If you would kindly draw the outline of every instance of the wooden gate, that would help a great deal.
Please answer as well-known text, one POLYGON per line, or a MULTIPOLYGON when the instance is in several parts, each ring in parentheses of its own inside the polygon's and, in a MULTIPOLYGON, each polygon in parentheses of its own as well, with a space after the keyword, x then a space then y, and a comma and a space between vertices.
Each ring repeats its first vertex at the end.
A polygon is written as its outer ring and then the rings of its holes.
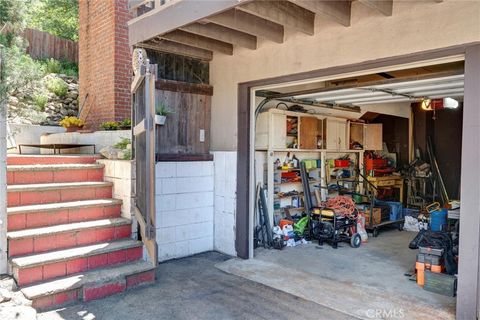
POLYGON ((155 125, 154 121, 155 109, 155 88, 156 74, 157 66, 150 64, 147 59, 147 65, 142 67, 135 77, 131 87, 132 99, 132 123, 134 124, 133 133, 133 143, 136 175, 135 186, 135 215, 138 222, 143 243, 146 247, 149 259, 153 265, 157 265, 157 245, 155 237, 155 144, 155 125))

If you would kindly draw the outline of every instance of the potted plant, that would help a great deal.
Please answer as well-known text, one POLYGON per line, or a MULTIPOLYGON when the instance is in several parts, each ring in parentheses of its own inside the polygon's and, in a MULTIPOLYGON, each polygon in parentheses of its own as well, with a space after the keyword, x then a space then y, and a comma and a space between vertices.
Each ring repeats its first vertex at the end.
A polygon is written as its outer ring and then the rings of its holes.
POLYGON ((156 112, 155 119, 155 123, 159 125, 164 125, 166 121, 166 116, 169 114, 173 113, 171 110, 167 109, 165 105, 162 103, 160 102, 156 105, 155 110, 155 114, 156 112))
POLYGON ((119 126, 119 123, 114 121, 109 121, 105 122, 100 125, 103 130, 108 131, 113 131, 118 130, 119 126))
POLYGON ((85 124, 86 123, 82 120, 76 117, 70 116, 72 117, 66 117, 62 120, 58 124, 65 128, 67 132, 74 132, 79 130, 83 128, 85 124))
POLYGON ((124 119, 123 121, 119 122, 119 126, 121 130, 127 130, 131 129, 131 123, 132 125, 131 119, 124 119))

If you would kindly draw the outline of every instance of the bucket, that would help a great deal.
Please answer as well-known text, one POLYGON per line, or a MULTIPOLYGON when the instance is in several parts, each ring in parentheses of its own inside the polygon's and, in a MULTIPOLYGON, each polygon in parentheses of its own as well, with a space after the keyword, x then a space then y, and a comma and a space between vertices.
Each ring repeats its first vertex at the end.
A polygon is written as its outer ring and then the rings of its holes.
POLYGON ((441 231, 446 229, 447 221, 447 217, 448 213, 447 209, 441 208, 441 209, 434 211, 430 212, 430 227, 432 231, 441 231))

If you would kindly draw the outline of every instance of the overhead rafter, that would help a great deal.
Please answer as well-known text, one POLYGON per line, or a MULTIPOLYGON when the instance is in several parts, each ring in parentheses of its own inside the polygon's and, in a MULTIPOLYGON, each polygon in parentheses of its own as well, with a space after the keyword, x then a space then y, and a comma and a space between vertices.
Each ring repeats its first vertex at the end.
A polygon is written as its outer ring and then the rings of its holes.
POLYGON ((284 30, 283 26, 248 13, 238 10, 232 9, 234 10, 229 10, 206 19, 208 21, 228 28, 233 29, 253 35, 279 43, 283 43, 284 39, 284 30))
POLYGON ((189 46, 179 43, 172 42, 167 40, 153 39, 142 43, 139 43, 135 46, 142 47, 148 49, 152 49, 160 52, 164 52, 176 54, 195 58, 206 61, 211 61, 213 58, 213 52, 211 51, 189 46))
POLYGON ((391 16, 393 12, 393 0, 358 0, 362 3, 380 12, 386 16, 391 16))
POLYGON ((239 10, 246 12, 256 16, 282 25, 292 27, 300 31, 309 35, 314 35, 314 24, 315 14, 312 12, 290 2, 286 1, 272 0, 274 1, 256 1, 247 3, 236 8, 239 10))
POLYGON ((331 1, 305 0, 288 0, 296 5, 313 12, 314 13, 326 17, 330 18, 341 24, 345 26, 350 26, 351 14, 351 0, 331 1))
POLYGON ((180 29, 188 32, 194 34, 200 35, 235 45, 247 48, 253 50, 257 48, 257 40, 255 36, 242 32, 235 30, 211 23, 202 24, 198 23, 194 23, 181 28, 180 29))
MULTIPOLYGON (((239 0, 206 1, 192 0, 182 0, 180 1, 172 1, 167 4, 157 6, 152 10, 143 15, 133 19, 128 22, 129 30, 129 41, 130 45, 135 45, 142 41, 146 41, 160 35, 174 30, 190 23, 204 18, 233 8, 239 5, 239 0)), ((242 3, 251 0, 243 0, 242 3)))
POLYGON ((220 52, 229 55, 233 55, 233 45, 221 41, 180 30, 176 30, 160 36, 160 38, 190 46, 199 48, 207 50, 220 52))

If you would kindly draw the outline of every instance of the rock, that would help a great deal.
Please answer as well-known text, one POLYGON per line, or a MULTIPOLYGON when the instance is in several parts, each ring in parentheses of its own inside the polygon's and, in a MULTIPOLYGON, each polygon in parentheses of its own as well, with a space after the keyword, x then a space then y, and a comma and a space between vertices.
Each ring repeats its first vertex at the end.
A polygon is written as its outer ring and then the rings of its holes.
POLYGON ((118 154, 121 150, 112 146, 109 146, 105 147, 100 150, 100 154, 104 157, 108 159, 118 159, 118 154))
POLYGON ((10 301, 12 298, 12 294, 10 290, 4 288, 0 288, 0 303, 10 301))
POLYGON ((35 309, 31 307, 27 306, 11 306, 13 305, 1 306, 0 304, 0 319, 5 320, 35 320, 37 317, 37 313, 35 309))
POLYGON ((10 291, 16 290, 17 288, 16 284, 13 278, 14 277, 7 276, 1 279, 0 280, 0 288, 9 290, 10 291))
POLYGON ((19 99, 18 98, 14 96, 10 96, 8 102, 8 103, 10 106, 14 106, 18 105, 19 101, 19 99))
POLYGON ((69 92, 68 92, 66 96, 67 98, 72 100, 77 99, 78 95, 79 94, 73 91, 69 92))

